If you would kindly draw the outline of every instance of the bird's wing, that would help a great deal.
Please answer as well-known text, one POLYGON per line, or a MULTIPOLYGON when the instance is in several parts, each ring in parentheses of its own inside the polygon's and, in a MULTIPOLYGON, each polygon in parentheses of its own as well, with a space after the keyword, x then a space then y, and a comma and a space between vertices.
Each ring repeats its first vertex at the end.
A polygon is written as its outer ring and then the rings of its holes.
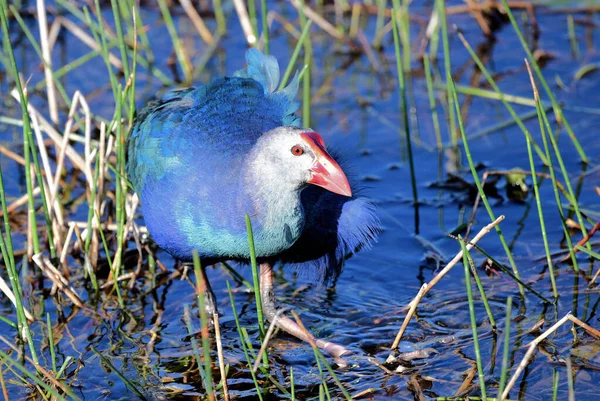
POLYGON ((251 49, 246 53, 247 69, 237 72, 234 77, 217 78, 205 86, 172 91, 160 98, 151 101, 139 112, 129 136, 128 153, 128 175, 136 191, 140 191, 148 177, 154 180, 162 178, 170 171, 182 171, 181 166, 202 159, 203 170, 215 169, 219 163, 230 165, 232 161, 226 156, 244 154, 263 133, 280 126, 300 126, 300 120, 294 113, 299 106, 295 99, 298 88, 297 76, 283 89, 278 91, 279 69, 276 57, 265 55, 255 49, 251 49))
POLYGON ((299 83, 296 78, 284 89, 277 92, 278 68, 275 58, 250 49, 247 55, 248 68, 233 77, 218 78, 204 86, 173 91, 151 102, 139 112, 128 139, 127 174, 142 202, 146 224, 162 248, 181 258, 189 256, 194 247, 200 247, 209 256, 219 256, 227 241, 233 243, 246 235, 242 212, 247 209, 247 198, 241 194, 240 179, 245 169, 245 156, 263 133, 280 126, 301 124, 294 114, 299 105, 293 100, 299 83))

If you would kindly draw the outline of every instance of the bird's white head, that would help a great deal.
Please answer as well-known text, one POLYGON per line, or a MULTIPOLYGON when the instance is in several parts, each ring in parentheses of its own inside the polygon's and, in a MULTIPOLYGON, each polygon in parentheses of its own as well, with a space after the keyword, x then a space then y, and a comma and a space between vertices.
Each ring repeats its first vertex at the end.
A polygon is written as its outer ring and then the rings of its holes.
POLYGON ((350 197, 352 193, 347 177, 339 165, 327 151, 325 144, 320 135, 309 129, 302 129, 294 127, 279 127, 264 134, 257 142, 251 154, 251 162, 266 180, 276 183, 291 185, 299 188, 307 184, 317 185, 337 194, 350 197))

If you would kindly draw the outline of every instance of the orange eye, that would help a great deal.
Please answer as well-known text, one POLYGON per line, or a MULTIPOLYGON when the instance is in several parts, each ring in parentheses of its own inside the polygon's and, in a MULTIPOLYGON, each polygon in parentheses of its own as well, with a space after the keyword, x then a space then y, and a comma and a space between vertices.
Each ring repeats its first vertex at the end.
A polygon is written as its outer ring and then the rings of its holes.
POLYGON ((295 156, 299 156, 303 154, 304 152, 304 150, 301 146, 297 145, 296 145, 291 148, 291 153, 295 156))

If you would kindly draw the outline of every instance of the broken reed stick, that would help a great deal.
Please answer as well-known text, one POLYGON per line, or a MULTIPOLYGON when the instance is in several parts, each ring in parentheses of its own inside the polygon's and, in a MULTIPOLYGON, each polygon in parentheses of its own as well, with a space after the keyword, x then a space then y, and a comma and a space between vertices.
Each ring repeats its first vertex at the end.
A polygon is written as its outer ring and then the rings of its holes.
MULTIPOLYGON (((416 296, 408 305, 410 308, 396 337, 391 347, 391 351, 397 349, 405 331, 416 310, 417 305, 420 301, 452 268, 455 265, 461 260, 463 253, 461 249, 456 255, 430 282, 423 285, 416 296)), ((494 227, 504 220, 505 216, 501 215, 493 222, 482 228, 474 238, 466 244, 466 249, 469 250, 484 236, 490 232, 494 227)))
POLYGON ((211 32, 207 27, 199 13, 195 9, 190 0, 180 0, 180 4, 184 10, 201 37, 206 44, 210 45, 214 43, 214 38, 211 32))
POLYGON ((531 357, 540 343, 553 333, 561 326, 569 320, 578 325, 587 331, 592 335, 600 339, 600 332, 586 324, 574 316, 569 312, 567 314, 539 336, 534 339, 530 344, 528 349, 511 378, 499 399, 501 401, 505 400, 520 375, 527 366, 531 357))
POLYGON ((51 50, 49 44, 49 40, 47 18, 45 3, 43 0, 37 0, 37 12, 40 42, 42 53, 47 92, 47 96, 50 118, 54 124, 58 124, 59 119, 55 88, 52 73, 52 63, 51 50))
MULTIPOLYGON (((14 294, 11 289, 2 277, 0 277, 0 292, 1 292, 10 300, 12 304, 16 307, 16 300, 14 294)), ((28 321, 33 322, 35 319, 24 305, 23 306, 23 310, 26 317, 28 321)))
POLYGON ((222 388, 222 392, 224 401, 228 401, 230 400, 224 361, 224 358, 222 345, 220 328, 219 317, 218 313, 213 313, 213 321, 215 334, 215 338, 217 349, 218 362, 221 379, 222 388))
POLYGON ((279 309, 276 314, 276 318, 271 321, 261 345, 260 349, 258 353, 252 369, 255 374, 261 362, 261 357, 265 351, 272 336, 276 327, 275 322, 277 322, 284 311, 284 309, 279 309))
POLYGON ((60 271, 54 267, 48 258, 41 253, 32 256, 35 263, 59 289, 63 291, 66 296, 78 307, 83 308, 83 302, 79 296, 69 284, 68 280, 64 277, 60 271))
POLYGON ((254 32, 244 1, 240 0, 233 0, 234 6, 241 26, 245 36, 246 40, 251 47, 256 43, 257 39, 257 33, 254 32))

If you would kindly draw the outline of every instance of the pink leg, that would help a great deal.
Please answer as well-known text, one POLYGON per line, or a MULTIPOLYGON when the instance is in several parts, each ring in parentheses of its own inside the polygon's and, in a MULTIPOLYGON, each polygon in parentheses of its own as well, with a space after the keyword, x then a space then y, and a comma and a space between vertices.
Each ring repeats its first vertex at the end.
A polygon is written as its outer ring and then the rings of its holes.
POLYGON ((293 321, 287 317, 283 316, 277 316, 277 309, 275 305, 275 298, 273 292, 273 283, 272 268, 269 263, 262 263, 260 266, 260 289, 263 311, 268 320, 286 332, 304 341, 309 342, 309 338, 315 342, 317 346, 325 351, 333 357, 338 359, 349 351, 342 346, 334 343, 315 338, 309 333, 303 330, 293 321))

